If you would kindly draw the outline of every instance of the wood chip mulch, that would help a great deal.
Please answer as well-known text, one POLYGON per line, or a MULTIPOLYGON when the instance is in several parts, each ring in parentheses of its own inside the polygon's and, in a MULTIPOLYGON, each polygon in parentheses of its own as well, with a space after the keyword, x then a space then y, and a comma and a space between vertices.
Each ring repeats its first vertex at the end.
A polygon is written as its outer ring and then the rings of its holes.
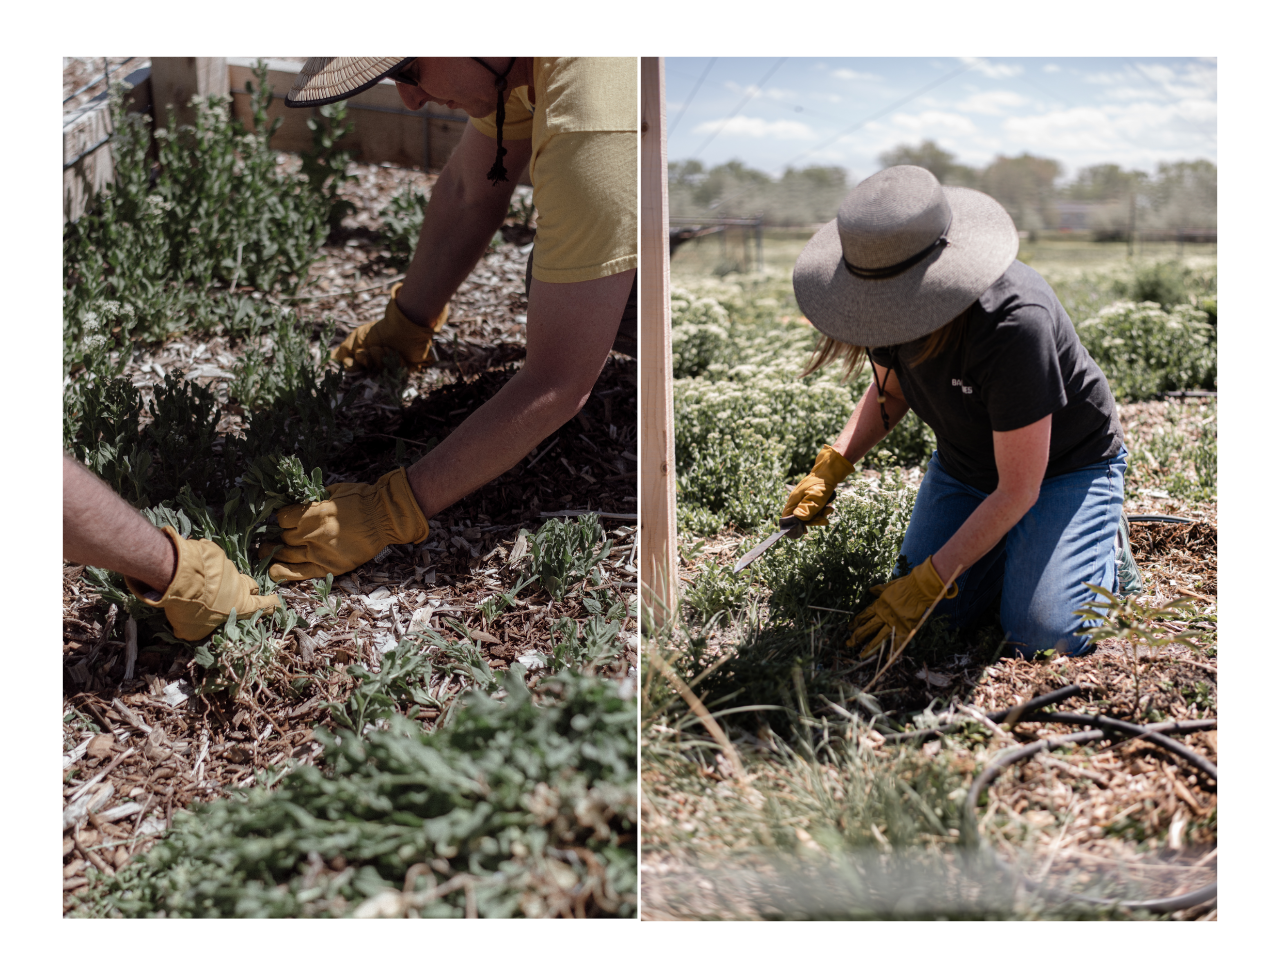
MULTIPOLYGON (((64 894, 68 899, 88 889, 87 869, 109 874, 148 849, 179 809, 282 774, 292 765, 314 763, 319 750, 311 729, 329 722, 326 701, 344 701, 354 683, 347 670, 356 662, 375 669, 384 651, 412 630, 429 627, 447 634, 462 631, 482 645, 485 662, 497 671, 520 659, 528 668, 530 685, 540 680, 539 658, 555 645, 550 627, 562 617, 585 619, 584 598, 633 602, 636 592, 636 362, 611 356, 583 411, 509 472, 436 516, 425 544, 400 547, 336 580, 333 593, 343 601, 337 618, 321 615, 313 581, 278 589, 302 624, 278 642, 269 673, 233 703, 226 694, 196 695, 204 672, 188 654, 149 648, 137 650, 132 678, 125 678, 130 638, 123 613, 103 607, 83 577, 84 567, 64 565, 64 894), (614 550, 601 566, 603 585, 586 595, 580 587, 556 603, 534 583, 520 593, 517 606, 486 623, 477 606, 487 596, 508 591, 528 574, 528 555, 516 544, 521 530, 535 531, 549 516, 597 511, 614 550)), ((374 378, 352 374, 343 383, 360 391, 349 417, 367 433, 326 470, 326 481, 371 481, 398 464, 411 464, 433 438, 443 438, 509 379, 523 359, 526 247, 506 243, 487 253, 451 305, 449 324, 440 334, 436 362, 410 373, 404 395, 397 403, 374 378), (397 438, 406 456, 396 460, 397 438)), ((325 246, 304 294, 350 293, 301 304, 303 321, 332 316, 348 326, 379 317, 399 271, 388 264, 376 236, 376 213, 394 191, 409 182, 429 189, 434 177, 414 171, 354 164, 358 179, 347 192, 357 208, 347 233, 325 246)), ((202 379, 225 402, 229 371, 244 348, 222 337, 185 336, 137 353, 128 375, 145 391, 174 369, 202 379)), ((420 714, 429 728, 475 683, 465 670, 441 661, 431 693, 442 706, 420 714)), ((598 673, 624 681, 637 674, 637 622, 627 617, 616 658, 599 666, 598 673)))

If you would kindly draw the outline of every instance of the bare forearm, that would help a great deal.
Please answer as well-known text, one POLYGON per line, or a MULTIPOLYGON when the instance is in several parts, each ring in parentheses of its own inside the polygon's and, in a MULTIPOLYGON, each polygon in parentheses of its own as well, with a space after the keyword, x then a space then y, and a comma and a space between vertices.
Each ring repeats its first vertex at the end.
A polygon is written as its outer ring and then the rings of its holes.
MULTIPOLYGON (((876 388, 873 383, 863 395, 846 425, 832 446, 852 464, 863 457, 888 434, 880 414, 876 388)), ((909 410, 907 403, 902 398, 886 392, 885 408, 889 421, 891 430, 909 410)))
MULTIPOLYGON (((434 186, 426 208, 417 246, 396 301, 406 316, 420 324, 433 321, 482 257, 493 235, 505 218, 514 183, 504 182, 495 187, 483 175, 484 160, 492 158, 492 143, 468 126, 462 142, 446 164, 434 186)), ((527 155, 527 141, 516 141, 512 154, 521 159, 527 155)))
POLYGON ((971 567, 997 544, 1000 540, 1030 509, 1036 499, 997 488, 973 512, 950 539, 933 556, 934 568, 945 582, 956 570, 971 567))
POLYGON ((586 282, 555 284, 534 281, 530 292, 526 362, 519 372, 492 398, 472 414, 434 450, 409 469, 409 484, 428 518, 510 468, 549 435, 578 412, 588 397, 608 356, 636 272, 630 271, 586 282))
POLYGON ((467 494, 512 468, 544 439, 572 417, 580 408, 580 399, 575 390, 562 387, 546 388, 523 369, 489 400, 468 417, 439 445, 408 470, 410 486, 425 515, 431 517, 467 494))
POLYGON ((106 568, 143 581, 162 593, 172 580, 176 564, 176 555, 170 542, 162 533, 85 467, 64 455, 63 488, 63 556, 67 561, 106 568))

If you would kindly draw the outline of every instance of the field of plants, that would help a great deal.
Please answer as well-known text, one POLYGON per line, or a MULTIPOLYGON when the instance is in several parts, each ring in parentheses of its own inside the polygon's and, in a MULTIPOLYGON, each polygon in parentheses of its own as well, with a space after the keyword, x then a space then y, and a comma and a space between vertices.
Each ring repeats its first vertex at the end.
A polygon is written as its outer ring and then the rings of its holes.
POLYGON ((327 362, 328 351, 353 326, 379 317, 412 249, 433 178, 419 172, 353 163, 332 147, 347 124, 341 104, 321 110, 312 153, 295 158, 271 150, 261 72, 254 96, 255 131, 237 125, 217 98, 201 104, 196 126, 150 128, 142 117, 117 118, 115 187, 64 236, 64 446, 153 521, 216 542, 286 608, 230 623, 199 644, 175 639, 163 615, 133 599, 117 575, 89 567, 64 565, 64 911, 71 916, 634 916, 637 911, 635 459, 636 363, 612 357, 583 411, 511 471, 433 518, 426 543, 387 548, 372 562, 336 579, 274 586, 256 553, 279 534, 272 515, 282 504, 322 498, 331 482, 368 481, 427 452, 508 379, 522 362, 529 204, 520 190, 507 225, 456 296, 428 367, 347 375, 327 362))
POLYGON ((684 245, 672 260, 681 611, 646 649, 641 698, 644 917, 651 919, 974 918, 1216 919, 1215 904, 1201 899, 1192 906, 1141 903, 1198 890, 1216 879, 1216 397, 1181 394, 1216 390, 1216 257, 1211 246, 1128 257, 1124 246, 1040 240, 1019 255, 1052 282, 1090 352, 1113 384, 1130 453, 1125 512, 1181 517, 1188 522, 1134 522, 1132 543, 1145 588, 1125 601, 1108 595, 1097 651, 1079 658, 1002 659, 999 620, 994 613, 965 634, 928 621, 896 660, 883 654, 862 661, 843 647, 852 615, 869 602, 868 588, 890 576, 933 436, 910 414, 841 487, 830 526, 777 544, 739 576, 730 568, 772 530, 790 488, 845 422, 870 375, 841 384, 836 366, 797 381, 816 339, 790 293, 790 268, 807 235, 779 234, 765 239, 765 270, 754 271, 754 255, 709 237, 684 245))

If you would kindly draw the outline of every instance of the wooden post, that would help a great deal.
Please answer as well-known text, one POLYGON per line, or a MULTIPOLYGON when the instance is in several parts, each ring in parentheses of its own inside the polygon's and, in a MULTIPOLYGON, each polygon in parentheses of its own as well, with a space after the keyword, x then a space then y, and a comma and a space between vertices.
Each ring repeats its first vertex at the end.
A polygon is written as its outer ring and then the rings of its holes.
POLYGON ((664 70, 662 58, 641 58, 641 198, 640 289, 641 451, 640 455, 641 531, 641 601, 647 612, 644 617, 655 629, 661 627, 669 614, 675 614, 677 598, 676 519, 670 308, 666 131, 664 70))
POLYGON ((152 57, 151 63, 152 104, 154 124, 159 128, 167 125, 169 106, 172 106, 178 124, 192 124, 195 120, 195 113, 188 105, 191 98, 197 95, 228 95, 229 89, 227 58, 196 58, 192 57, 162 58, 152 57))

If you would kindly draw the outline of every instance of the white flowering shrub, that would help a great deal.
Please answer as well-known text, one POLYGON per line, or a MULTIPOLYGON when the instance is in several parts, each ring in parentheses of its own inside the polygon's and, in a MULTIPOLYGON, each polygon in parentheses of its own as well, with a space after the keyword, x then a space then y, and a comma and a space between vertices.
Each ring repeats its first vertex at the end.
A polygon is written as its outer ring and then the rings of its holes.
MULTIPOLYGON (((675 443, 681 531, 712 535, 728 524, 745 531, 776 518, 786 497, 785 485, 808 473, 819 450, 837 436, 871 379, 866 371, 848 383, 838 382, 842 368, 837 364, 799 380, 819 336, 795 306, 789 278, 775 275, 712 280, 672 291, 674 373, 675 443)), ((933 434, 910 413, 881 444, 875 463, 917 464, 927 458, 934 448, 933 434)))
POLYGON ((730 335, 730 317, 724 307, 714 299, 698 297, 678 287, 672 289, 671 302, 673 376, 677 378, 696 377, 703 374, 714 365, 729 365, 738 361, 737 345, 730 335))
POLYGON ((1204 309, 1188 305, 1178 305, 1167 311, 1155 302, 1120 301, 1104 307, 1098 314, 1077 325, 1077 332, 1082 342, 1107 378, 1115 399, 1132 401, 1152 398, 1167 390, 1216 389, 1216 331, 1204 309))

